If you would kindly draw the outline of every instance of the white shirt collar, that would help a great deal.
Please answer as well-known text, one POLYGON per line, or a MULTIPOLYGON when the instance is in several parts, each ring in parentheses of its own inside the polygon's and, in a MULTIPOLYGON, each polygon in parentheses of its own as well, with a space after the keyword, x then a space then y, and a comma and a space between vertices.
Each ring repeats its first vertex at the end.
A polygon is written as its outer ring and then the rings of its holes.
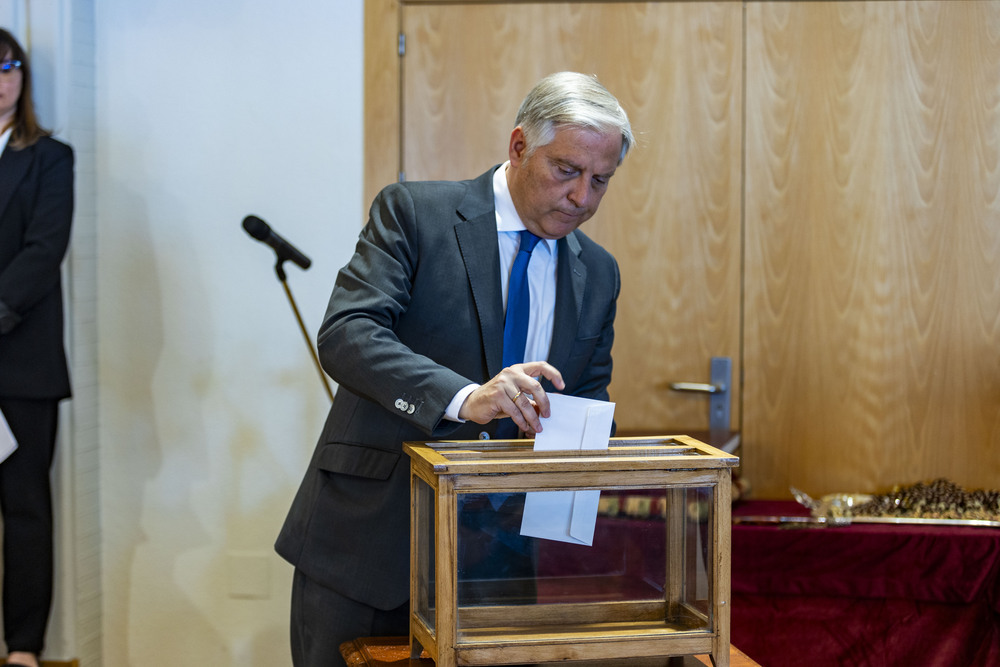
POLYGON ((13 127, 9 126, 0 136, 0 153, 2 153, 5 149, 8 143, 13 127))

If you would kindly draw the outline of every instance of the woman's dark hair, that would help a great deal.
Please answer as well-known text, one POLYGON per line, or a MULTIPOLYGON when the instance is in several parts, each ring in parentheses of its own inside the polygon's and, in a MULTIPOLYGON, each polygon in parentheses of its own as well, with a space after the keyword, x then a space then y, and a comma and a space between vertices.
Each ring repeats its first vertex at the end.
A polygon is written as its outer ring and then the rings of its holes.
MULTIPOLYGON (((13 148, 20 149, 32 145, 41 137, 50 135, 51 132, 41 127, 38 122, 33 103, 32 81, 30 64, 26 53, 13 35, 5 29, 0 28, 0 60, 17 60, 21 62, 22 86, 20 95, 11 125, 12 129, 9 143, 13 148)), ((7 128, 0 128, 1 132, 7 128)))

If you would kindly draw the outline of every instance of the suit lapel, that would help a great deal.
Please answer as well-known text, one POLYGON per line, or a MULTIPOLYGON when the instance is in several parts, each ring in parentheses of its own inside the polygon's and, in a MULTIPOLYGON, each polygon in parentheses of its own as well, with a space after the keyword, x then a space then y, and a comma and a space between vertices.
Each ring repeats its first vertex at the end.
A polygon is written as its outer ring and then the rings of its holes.
POLYGON ((496 221, 492 184, 494 168, 471 183, 469 193, 457 211, 460 221, 454 228, 479 318, 482 342, 486 357, 488 376, 493 378, 502 368, 503 303, 501 299, 500 274, 496 221))
POLYGON ((8 146, 0 156, 0 213, 6 210, 12 196, 18 185, 25 176, 31 164, 33 151, 29 148, 19 150, 15 150, 8 146))
MULTIPOLYGON (((554 327, 548 362, 556 368, 563 368, 574 343, 577 334, 587 277, 587 267, 579 258, 581 248, 574 232, 558 242, 557 288, 554 318, 554 327)), ((551 386, 545 383, 546 390, 551 386)))

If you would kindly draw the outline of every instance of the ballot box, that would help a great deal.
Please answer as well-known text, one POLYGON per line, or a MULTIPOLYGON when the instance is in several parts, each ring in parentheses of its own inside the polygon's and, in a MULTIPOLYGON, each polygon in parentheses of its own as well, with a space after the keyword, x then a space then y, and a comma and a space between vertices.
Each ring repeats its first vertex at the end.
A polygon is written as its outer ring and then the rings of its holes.
POLYGON ((603 450, 534 451, 532 440, 406 443, 404 447, 411 460, 411 582, 410 651, 415 659, 424 649, 439 667, 462 665, 516 665, 579 660, 610 664, 627 659, 710 654, 715 666, 729 665, 730 527, 731 471, 739 459, 689 436, 665 436, 650 438, 611 438, 603 450))

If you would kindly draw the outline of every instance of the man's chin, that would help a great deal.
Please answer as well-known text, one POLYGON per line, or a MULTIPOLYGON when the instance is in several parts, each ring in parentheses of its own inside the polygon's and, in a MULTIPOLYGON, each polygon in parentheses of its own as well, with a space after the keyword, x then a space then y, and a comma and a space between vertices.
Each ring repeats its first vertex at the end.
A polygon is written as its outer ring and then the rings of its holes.
POLYGON ((545 238, 556 239, 564 237, 579 227, 579 226, 589 218, 582 216, 568 216, 561 214, 557 214, 544 225, 542 230, 545 238))

